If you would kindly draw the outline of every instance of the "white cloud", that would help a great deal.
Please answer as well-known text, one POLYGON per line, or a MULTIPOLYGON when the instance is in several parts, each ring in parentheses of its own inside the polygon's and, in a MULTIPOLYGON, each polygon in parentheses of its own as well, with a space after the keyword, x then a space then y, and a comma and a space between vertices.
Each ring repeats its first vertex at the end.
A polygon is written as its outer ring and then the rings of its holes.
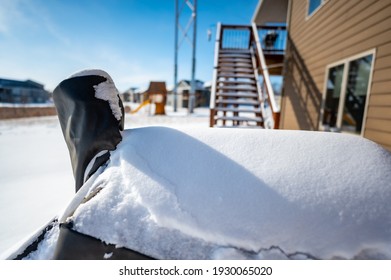
POLYGON ((7 37, 0 46, 0 59, 1 63, 0 76, 19 80, 32 79, 44 84, 47 89, 53 90, 62 79, 79 70, 90 68, 99 68, 108 72, 113 78, 120 91, 124 91, 131 87, 146 87, 151 80, 166 81, 167 85, 172 84, 173 76, 173 62, 171 56, 163 53, 151 54, 144 50, 142 44, 139 40, 134 44, 125 42, 127 40, 111 41, 104 37, 95 39, 91 41, 81 38, 74 34, 67 33, 65 29, 40 1, 16 0, 0 0, 0 36, 7 33, 7 37))
POLYGON ((19 9, 21 1, 19 0, 1 0, 0 3, 0 33, 5 34, 9 34, 11 28, 17 23, 21 21, 24 21, 24 18, 22 14, 19 9))

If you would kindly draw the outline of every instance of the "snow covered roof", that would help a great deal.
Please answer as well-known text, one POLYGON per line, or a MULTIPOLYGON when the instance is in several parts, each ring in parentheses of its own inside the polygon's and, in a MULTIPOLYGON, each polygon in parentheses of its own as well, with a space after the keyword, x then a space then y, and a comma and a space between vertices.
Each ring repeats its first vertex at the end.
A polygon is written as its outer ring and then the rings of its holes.
POLYGON ((208 81, 204 83, 204 88, 211 88, 212 86, 212 81, 208 81))
MULTIPOLYGON (((178 88, 189 89, 190 89, 191 85, 191 81, 189 80, 181 80, 178 84, 178 88)), ((204 87, 204 82, 199 80, 196 80, 195 82, 196 86, 196 90, 202 90, 204 87)))

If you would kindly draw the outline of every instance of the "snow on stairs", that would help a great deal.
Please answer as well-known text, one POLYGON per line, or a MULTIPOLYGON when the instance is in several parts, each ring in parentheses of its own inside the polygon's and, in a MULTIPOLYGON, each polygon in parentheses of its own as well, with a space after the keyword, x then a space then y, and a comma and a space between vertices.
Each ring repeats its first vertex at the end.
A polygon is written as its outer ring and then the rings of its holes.
POLYGON ((261 111, 261 105, 259 89, 257 85, 257 81, 255 65, 255 58, 250 49, 221 49, 218 53, 215 86, 215 101, 214 108, 211 112, 211 121, 210 126, 219 127, 263 127, 264 124, 261 111))

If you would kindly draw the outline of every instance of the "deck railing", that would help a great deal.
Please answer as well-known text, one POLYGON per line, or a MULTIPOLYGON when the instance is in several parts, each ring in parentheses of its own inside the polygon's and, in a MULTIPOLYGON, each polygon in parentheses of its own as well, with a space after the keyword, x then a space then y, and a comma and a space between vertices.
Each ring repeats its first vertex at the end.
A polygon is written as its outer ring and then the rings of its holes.
POLYGON ((257 26, 257 32, 264 54, 271 54, 284 55, 287 41, 287 31, 285 26, 261 25, 263 26, 257 26))
POLYGON ((244 25, 222 25, 221 34, 221 44, 220 48, 223 49, 248 49, 251 47, 252 35, 252 31, 250 26, 244 25))

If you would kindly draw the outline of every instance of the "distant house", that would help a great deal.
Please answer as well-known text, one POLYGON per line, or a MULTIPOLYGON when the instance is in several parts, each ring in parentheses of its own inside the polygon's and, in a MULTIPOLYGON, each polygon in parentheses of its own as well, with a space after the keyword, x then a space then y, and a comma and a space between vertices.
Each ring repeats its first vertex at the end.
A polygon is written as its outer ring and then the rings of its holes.
MULTIPOLYGON (((177 104, 178 108, 188 108, 189 96, 190 91, 191 87, 191 80, 181 80, 177 86, 177 104)), ((210 91, 204 87, 204 82, 196 79, 196 94, 195 107, 208 107, 210 98, 210 91)), ((174 102, 173 89, 171 88, 168 93, 167 105, 173 106, 174 102)))
POLYGON ((391 151, 391 1, 366 0, 348 1, 316 0, 260 0, 252 20, 258 27, 273 24, 286 24, 288 37, 282 72, 284 83, 282 93, 279 127, 283 129, 334 131, 357 134, 377 142, 391 151))
POLYGON ((133 87, 131 88, 130 88, 124 92, 120 94, 120 96, 123 102, 129 102, 140 103, 140 93, 137 88, 133 87))
POLYGON ((34 103, 45 103, 49 101, 50 97, 50 93, 43 88, 45 87, 41 84, 30 80, 22 81, 6 79, 0 79, 0 102, 5 103, 17 103, 21 104, 34 103))
POLYGON ((156 93, 160 93, 164 95, 164 99, 166 99, 167 92, 166 85, 164 81, 151 81, 148 88, 139 88, 133 87, 120 94, 120 96, 123 102, 142 103, 147 100, 151 99, 152 95, 155 95, 156 93))

